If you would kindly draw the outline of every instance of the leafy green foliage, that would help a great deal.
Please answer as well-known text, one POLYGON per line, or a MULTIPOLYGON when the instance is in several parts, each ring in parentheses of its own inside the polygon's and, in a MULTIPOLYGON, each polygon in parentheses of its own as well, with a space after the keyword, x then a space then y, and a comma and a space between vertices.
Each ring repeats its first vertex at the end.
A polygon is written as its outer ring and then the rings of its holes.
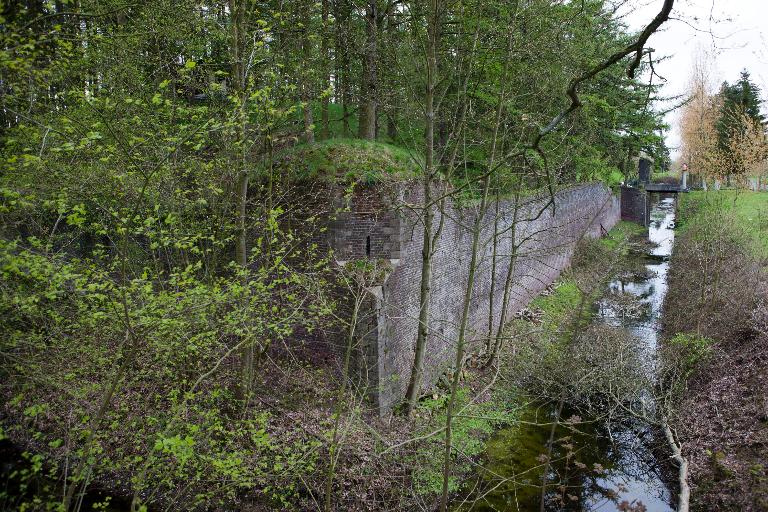
POLYGON ((744 112, 754 121, 761 124, 765 124, 765 117, 761 112, 762 101, 759 87, 752 82, 749 72, 745 69, 741 72, 739 80, 733 84, 726 82, 722 84, 720 92, 723 102, 721 109, 721 116, 717 126, 720 139, 721 149, 727 150, 727 140, 735 129, 733 113, 744 112))
POLYGON ((687 333, 678 333, 667 341, 672 349, 677 355, 683 374, 684 382, 692 372, 695 371, 699 364, 704 363, 711 356, 714 340, 703 336, 687 333))
POLYGON ((749 72, 745 69, 741 72, 739 80, 735 84, 723 83, 719 92, 720 108, 719 117, 716 123, 718 139, 718 148, 722 155, 723 174, 727 176, 744 174, 746 172, 755 172, 755 166, 752 161, 756 160, 758 169, 765 158, 765 149, 760 147, 765 145, 765 133, 766 117, 761 113, 762 101, 759 87, 752 82, 749 72))
POLYGON ((215 380, 201 381, 199 377, 220 366, 239 339, 248 339, 266 351, 266 344, 283 339, 292 332, 291 314, 272 303, 279 287, 285 288, 284 305, 290 305, 290 284, 297 284, 296 277, 267 279, 276 269, 264 269, 263 280, 252 275, 246 286, 238 275, 205 283, 195 278, 193 267, 169 275, 166 288, 155 289, 150 272, 117 287, 109 274, 90 263, 57 261, 4 241, 0 255, 0 269, 4 284, 1 304, 4 354, 26 354, 7 370, 15 383, 34 381, 35 387, 18 388, 14 407, 24 411, 25 419, 12 430, 17 434, 30 427, 44 431, 48 437, 66 438, 68 445, 95 433, 97 446, 92 463, 98 471, 122 471, 134 467, 145 467, 132 481, 136 489, 174 489, 184 480, 191 490, 206 492, 186 497, 191 503, 234 498, 238 490, 267 485, 266 475, 304 473, 314 467, 313 442, 278 443, 270 432, 270 415, 232 416, 230 411, 236 398, 226 384, 228 371, 222 369, 215 380), (122 357, 130 360, 131 374, 122 382, 120 400, 94 432, 91 420, 95 414, 102 382, 116 371, 122 357), (126 325, 140 337, 137 346, 125 351, 126 325), (57 419, 63 414, 75 417, 66 430, 57 419), (126 300, 128 319, 113 316, 126 300), (60 383, 66 383, 66 393, 58 392, 60 383))
MULTIPOLYGON (((507 388, 496 389, 488 400, 477 402, 472 401, 472 378, 469 373, 458 393, 456 410, 461 411, 452 424, 453 448, 455 460, 454 473, 448 483, 452 493, 459 490, 464 479, 474 468, 472 460, 481 457, 486 449, 486 439, 498 428, 511 422, 517 417, 514 402, 518 390, 507 388)), ((415 475, 414 489, 420 494, 428 496, 439 494, 442 488, 442 457, 444 445, 440 436, 432 436, 419 446, 413 458, 420 469, 415 475)), ((448 396, 436 393, 433 397, 422 401, 417 413, 420 416, 425 416, 429 419, 422 427, 425 432, 431 431, 445 424, 445 415, 448 396)))
MULTIPOLYGON (((309 239, 315 224, 307 220, 300 231, 283 226, 284 205, 274 200, 266 209, 250 204, 245 222, 250 235, 247 268, 231 264, 234 241, 242 227, 236 216, 239 150, 253 151, 262 135, 287 119, 296 106, 275 104, 279 89, 269 82, 248 89, 248 103, 243 107, 216 81, 208 82, 209 71, 220 80, 229 65, 207 52, 228 39, 212 17, 165 1, 148 6, 120 7, 99 25, 61 26, 52 31, 67 37, 48 39, 36 13, 3 26, 0 70, 22 78, 14 91, 39 91, 4 96, 3 172, 0 178, 0 340, 2 395, 9 405, 3 415, 4 429, 17 440, 52 440, 38 449, 56 473, 57 461, 70 461, 64 491, 108 476, 143 499, 208 508, 234 503, 246 493, 260 493, 268 501, 295 501, 299 478, 315 471, 319 442, 304 434, 300 426, 287 427, 240 392, 240 355, 245 348, 260 358, 290 338, 297 328, 312 331, 317 318, 328 314, 333 300, 324 300, 326 258, 309 239), (100 70, 99 84, 81 82, 88 68, 100 70), (189 96, 199 90, 207 101, 194 101, 189 96), (9 113, 24 111, 26 116, 8 120, 9 113), (241 126, 244 116, 248 121, 247 138, 241 126), (157 35, 150 52, 143 45, 157 35), (66 43, 80 37, 83 44, 66 43)), ((51 494, 61 506, 62 491, 51 483, 51 494)), ((254 55, 266 55, 264 45, 254 44, 254 55)), ((77 6, 85 11, 101 7, 87 2, 77 6)))

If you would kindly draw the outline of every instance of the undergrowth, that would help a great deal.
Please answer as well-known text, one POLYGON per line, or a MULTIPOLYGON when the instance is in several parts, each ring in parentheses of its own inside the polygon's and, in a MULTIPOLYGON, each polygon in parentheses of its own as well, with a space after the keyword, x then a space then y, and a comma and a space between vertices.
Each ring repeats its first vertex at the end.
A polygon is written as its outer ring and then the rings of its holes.
MULTIPOLYGON (((454 470, 449 481, 449 489, 453 494, 460 489, 464 477, 472 471, 475 462, 485 451, 487 437, 502 426, 509 424, 518 418, 516 402, 518 397, 518 390, 513 387, 499 387, 487 396, 474 399, 476 388, 483 385, 483 376, 473 372, 466 372, 466 377, 457 397, 457 414, 454 418, 452 426, 453 450, 456 454, 454 462, 454 470)), ((442 481, 444 441, 442 435, 438 434, 421 444, 414 456, 414 467, 420 468, 414 475, 414 487, 418 493, 426 496, 440 494, 442 487, 442 481)), ((436 394, 421 403, 417 414, 428 419, 423 428, 422 435, 432 432, 443 427, 446 421, 445 409, 448 399, 448 394, 436 394)))

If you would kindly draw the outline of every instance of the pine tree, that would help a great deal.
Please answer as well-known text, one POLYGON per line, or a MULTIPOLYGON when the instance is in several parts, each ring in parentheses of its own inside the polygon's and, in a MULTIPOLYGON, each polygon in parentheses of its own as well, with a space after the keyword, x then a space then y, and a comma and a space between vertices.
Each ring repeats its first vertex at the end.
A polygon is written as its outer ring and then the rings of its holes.
POLYGON ((751 81, 749 72, 745 69, 741 72, 739 80, 732 85, 727 82, 723 83, 720 90, 721 106, 720 117, 717 124, 718 138, 718 145, 724 157, 724 162, 728 168, 724 170, 726 175, 743 174, 744 167, 735 150, 738 146, 736 141, 744 139, 747 134, 756 131, 765 131, 766 119, 761 112, 762 101, 760 97, 760 88, 751 81))
POLYGON ((752 82, 748 71, 746 69, 741 72, 739 80, 733 86, 727 82, 723 83, 720 93, 723 101, 722 105, 720 125, 719 127, 721 135, 727 137, 733 128, 732 118, 737 114, 744 113, 756 122, 764 125, 767 122, 765 116, 761 114, 761 109, 762 101, 760 97, 760 88, 752 82))

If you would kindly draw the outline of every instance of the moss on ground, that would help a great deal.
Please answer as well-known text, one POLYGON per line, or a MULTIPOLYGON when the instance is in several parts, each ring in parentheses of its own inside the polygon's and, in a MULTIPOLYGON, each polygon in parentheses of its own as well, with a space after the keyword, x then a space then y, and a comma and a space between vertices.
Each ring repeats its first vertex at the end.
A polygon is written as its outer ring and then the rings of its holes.
POLYGON ((291 178, 300 180, 307 179, 324 179, 334 181, 351 181, 372 184, 388 180, 407 180, 417 178, 422 172, 420 157, 402 148, 388 144, 358 139, 331 139, 311 144, 302 144, 288 150, 278 157, 278 167, 288 170, 291 178))
POLYGON ((617 249, 622 245, 635 238, 641 237, 645 238, 647 235, 647 228, 637 223, 625 221, 619 221, 611 230, 606 237, 600 239, 601 244, 607 248, 613 250, 617 249))
MULTIPOLYGON (((474 467, 472 460, 479 458, 486 450, 486 439, 497 430, 519 418, 519 404, 524 401, 517 396, 519 392, 515 386, 498 387, 486 396, 476 397, 477 393, 487 384, 488 375, 478 371, 465 371, 466 376, 457 394, 456 409, 458 413, 452 423, 452 444, 456 452, 463 455, 455 459, 449 488, 452 493, 458 491, 465 476, 471 473, 474 467)), ((420 469, 414 475, 414 488, 422 495, 427 496, 440 494, 442 487, 442 472, 444 441, 443 435, 438 434, 421 444, 414 456, 414 466, 420 469)), ((434 432, 445 425, 448 394, 435 394, 432 398, 422 401, 417 412, 418 416, 429 419, 421 425, 419 436, 434 432)))

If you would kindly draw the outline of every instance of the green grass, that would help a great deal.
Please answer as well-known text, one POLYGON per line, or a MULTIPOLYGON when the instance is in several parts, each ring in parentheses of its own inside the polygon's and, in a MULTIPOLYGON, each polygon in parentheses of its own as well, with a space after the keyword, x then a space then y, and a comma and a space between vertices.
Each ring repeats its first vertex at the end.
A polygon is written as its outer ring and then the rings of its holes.
POLYGON ((723 190, 717 191, 712 190, 708 191, 696 191, 681 195, 680 207, 682 212, 679 223, 684 225, 690 212, 700 208, 715 207, 721 207, 731 209, 754 242, 756 252, 763 256, 768 256, 768 193, 736 190, 723 190))
POLYGON ((419 156, 413 154, 402 148, 388 144, 358 139, 347 139, 337 138, 311 144, 302 144, 288 150, 277 158, 278 166, 290 170, 290 175, 295 179, 322 179, 348 181, 360 181, 370 184, 388 180, 408 180, 420 176, 422 169, 419 156))
POLYGON ((624 243, 632 238, 643 236, 647 236, 647 228, 637 223, 625 221, 619 221, 611 230, 607 236, 600 239, 600 241, 607 249, 616 250, 624 243))
POLYGON ((530 308, 541 309, 544 314, 543 320, 545 325, 551 325, 556 326, 567 320, 571 314, 578 306, 581 300, 581 292, 574 281, 566 276, 558 282, 555 287, 554 293, 547 295, 540 295, 530 303, 530 308))

